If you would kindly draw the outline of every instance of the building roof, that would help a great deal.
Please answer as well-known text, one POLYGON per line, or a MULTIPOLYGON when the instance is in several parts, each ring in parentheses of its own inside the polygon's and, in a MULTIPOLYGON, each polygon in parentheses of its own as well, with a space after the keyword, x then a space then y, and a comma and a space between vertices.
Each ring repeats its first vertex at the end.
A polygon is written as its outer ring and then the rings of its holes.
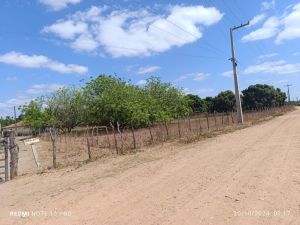
POLYGON ((24 123, 21 121, 17 122, 16 125, 14 124, 12 124, 2 128, 3 129, 12 129, 16 127, 18 128, 25 127, 24 123))

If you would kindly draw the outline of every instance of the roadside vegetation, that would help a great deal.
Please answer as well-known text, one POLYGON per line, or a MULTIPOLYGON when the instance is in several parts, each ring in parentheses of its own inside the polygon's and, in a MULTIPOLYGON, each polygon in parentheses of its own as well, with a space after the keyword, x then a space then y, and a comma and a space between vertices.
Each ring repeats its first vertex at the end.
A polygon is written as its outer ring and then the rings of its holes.
MULTIPOLYGON (((5 117, 0 117, 0 123, 2 127, 4 127, 15 123, 15 119, 13 117, 7 116, 5 117)), ((21 121, 22 119, 21 115, 20 117, 17 118, 16 121, 17 122, 21 121)))
MULTIPOLYGON (((166 123, 178 119, 184 118, 193 113, 231 112, 235 110, 235 97, 233 91, 225 91, 220 93, 214 97, 207 97, 203 99, 196 95, 185 95, 182 89, 175 87, 170 83, 163 82, 158 77, 152 77, 147 80, 145 85, 141 86, 134 85, 130 81, 114 76, 101 75, 86 83, 83 87, 64 87, 47 96, 43 96, 21 107, 22 118, 24 123, 32 128, 41 129, 48 127, 55 127, 65 132, 71 132, 76 126, 100 126, 129 127, 134 128, 147 127, 157 123, 166 123)), ((286 94, 279 89, 272 86, 256 84, 249 87, 242 92, 243 108, 249 110, 276 107, 284 105, 286 100, 286 94)))

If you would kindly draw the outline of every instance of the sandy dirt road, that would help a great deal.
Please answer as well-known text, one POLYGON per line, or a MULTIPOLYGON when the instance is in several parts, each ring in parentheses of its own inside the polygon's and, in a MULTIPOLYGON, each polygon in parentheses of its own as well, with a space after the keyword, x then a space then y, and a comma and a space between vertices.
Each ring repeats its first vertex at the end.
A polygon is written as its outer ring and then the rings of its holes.
POLYGON ((76 169, 69 168, 54 172, 35 175, 26 175, 6 184, 0 185, 0 224, 58 224, 141 225, 233 225, 237 224, 250 225, 256 224, 285 225, 300 225, 300 110, 298 110, 276 118, 268 122, 196 143, 186 145, 174 143, 166 144, 141 153, 94 162, 76 169), (30 212, 29 216, 25 214, 21 217, 16 216, 17 211, 30 212), (32 211, 36 213, 41 210, 41 215, 32 215, 32 211))

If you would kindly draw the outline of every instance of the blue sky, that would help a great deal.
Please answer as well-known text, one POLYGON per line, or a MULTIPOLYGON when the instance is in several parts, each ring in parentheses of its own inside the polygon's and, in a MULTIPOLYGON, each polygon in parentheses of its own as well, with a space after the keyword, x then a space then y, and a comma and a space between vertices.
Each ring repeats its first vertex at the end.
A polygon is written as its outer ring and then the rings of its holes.
POLYGON ((0 77, 1 83, 0 116, 11 115, 14 105, 19 106, 38 96, 48 94, 62 86, 83 84, 82 80, 88 81, 90 77, 102 74, 116 74, 140 85, 150 76, 159 76, 164 80, 184 89, 186 93, 198 94, 203 97, 212 96, 223 90, 233 90, 232 67, 229 60, 231 56, 229 34, 229 27, 251 20, 251 26, 235 31, 235 42, 241 91, 252 84, 261 83, 271 84, 286 91, 285 84, 291 84, 291 98, 300 97, 300 1, 292 0, 278 1, 206 0, 164 1, 130 0, 2 0, 0 4, 0 77))

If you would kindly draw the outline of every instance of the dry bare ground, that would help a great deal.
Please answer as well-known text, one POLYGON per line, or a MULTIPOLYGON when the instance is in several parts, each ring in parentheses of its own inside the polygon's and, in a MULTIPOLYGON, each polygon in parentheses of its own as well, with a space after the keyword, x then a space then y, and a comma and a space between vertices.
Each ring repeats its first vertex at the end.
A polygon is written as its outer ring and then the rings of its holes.
POLYGON ((45 173, 24 175, 13 181, 0 185, 0 224, 83 224, 118 225, 197 225, 201 224, 210 225, 233 225, 237 224, 250 225, 254 224, 295 225, 300 224, 300 108, 295 111, 261 124, 187 145, 176 142, 163 144, 133 155, 120 156, 115 158, 109 158, 87 164, 75 169, 71 167, 45 173), (23 211, 23 218, 17 215, 19 211, 23 211))

